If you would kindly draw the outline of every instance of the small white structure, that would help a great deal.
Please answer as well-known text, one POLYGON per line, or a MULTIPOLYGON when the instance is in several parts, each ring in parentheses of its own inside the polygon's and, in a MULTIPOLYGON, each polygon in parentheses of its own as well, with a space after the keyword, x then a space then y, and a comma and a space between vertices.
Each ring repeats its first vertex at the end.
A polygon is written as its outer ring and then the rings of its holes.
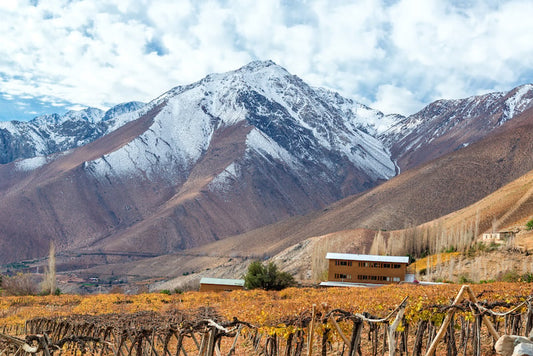
POLYGON ((483 233, 481 241, 487 243, 504 244, 508 239, 513 237, 514 233, 510 231, 502 231, 498 232, 488 233, 483 233))

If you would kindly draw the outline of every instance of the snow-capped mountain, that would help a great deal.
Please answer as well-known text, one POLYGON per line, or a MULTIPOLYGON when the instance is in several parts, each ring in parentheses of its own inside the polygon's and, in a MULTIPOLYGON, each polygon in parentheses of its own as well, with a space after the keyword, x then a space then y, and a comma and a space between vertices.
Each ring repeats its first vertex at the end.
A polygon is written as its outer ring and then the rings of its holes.
POLYGON ((62 115, 55 114, 39 116, 28 122, 13 121, 9 122, 0 122, 0 165, 19 159, 30 158, 49 155, 87 144, 119 127, 126 122, 138 117, 133 113, 145 105, 139 102, 128 102, 114 107, 105 112, 95 108, 89 108, 79 111, 70 111, 62 115))
POLYGON ((393 125, 378 136, 391 151, 392 157, 403 170, 408 169, 478 141, 509 120, 518 115, 533 105, 533 84, 526 84, 507 92, 498 92, 456 100, 440 100, 433 102, 417 113, 393 125))
POLYGON ((350 122, 351 125, 375 137, 382 134, 394 125, 405 119, 404 116, 397 114, 386 114, 350 99, 343 97, 339 93, 323 88, 314 88, 318 95, 330 105, 341 110, 346 121, 350 122))
POLYGON ((195 83, 174 88, 146 105, 135 103, 120 105, 105 112, 95 109, 37 118, 29 123, 0 123, 0 141, 4 164, 0 164, 0 262, 47 255, 49 240, 54 239, 59 250, 88 249, 103 251, 129 251, 161 254, 182 250, 243 233, 284 219, 318 210, 341 199, 373 187, 397 174, 396 160, 404 168, 448 152, 487 135, 491 130, 530 106, 531 87, 519 88, 512 92, 454 101, 435 102, 413 116, 386 115, 328 90, 311 87, 272 61, 252 63, 232 72, 210 75, 195 83), (17 246, 9 242, 17 238, 17 246))
MULTIPOLYGON (((86 165, 86 168, 97 175, 109 175, 134 174, 152 176, 164 172, 172 180, 178 172, 187 172, 207 150, 216 131, 222 128, 243 123, 251 129, 246 138, 247 158, 253 155, 281 164, 294 171, 320 172, 320 179, 333 181, 339 178, 337 172, 342 165, 350 164, 365 173, 368 184, 394 176, 395 168, 386 149, 376 138, 360 129, 362 120, 359 110, 367 116, 376 115, 376 122, 385 115, 373 110, 356 105, 350 110, 348 101, 340 103, 326 102, 322 91, 317 92, 297 77, 271 62, 254 62, 234 72, 210 75, 199 82, 187 86, 175 88, 153 102, 152 106, 164 102, 164 107, 154 119, 154 123, 148 131, 122 148, 86 165)), ((236 170, 235 164, 242 163, 232 162, 231 169, 236 170)))
MULTIPOLYGON (((93 110, 69 114, 71 118, 53 116, 37 119, 27 125, 35 131, 48 132, 42 127, 71 126, 97 124, 101 137, 83 146, 59 155, 22 160, 0 166, 0 189, 25 193, 0 195, 1 205, 11 208, 0 211, 0 225, 10 220, 9 226, 0 226, 5 235, 33 241, 13 254, 8 244, 0 247, 0 260, 11 259, 16 255, 37 256, 47 249, 46 239, 54 238, 59 249, 92 248, 163 253, 195 246, 318 209, 349 195, 360 192, 388 179, 396 174, 396 168, 383 144, 370 133, 382 130, 384 115, 349 100, 341 100, 332 93, 313 88, 275 63, 269 61, 252 63, 235 71, 210 75, 198 82, 175 88, 142 107, 112 109, 106 113, 93 110), (40 224, 38 231, 32 228, 33 224, 12 224, 29 205, 38 213, 28 219, 40 224), (362 115, 373 118, 372 125, 366 125, 362 115), (43 126, 33 129, 38 122, 43 126)), ((78 141, 91 135, 60 135, 57 130, 52 134, 36 136, 54 139, 55 143, 78 141)))

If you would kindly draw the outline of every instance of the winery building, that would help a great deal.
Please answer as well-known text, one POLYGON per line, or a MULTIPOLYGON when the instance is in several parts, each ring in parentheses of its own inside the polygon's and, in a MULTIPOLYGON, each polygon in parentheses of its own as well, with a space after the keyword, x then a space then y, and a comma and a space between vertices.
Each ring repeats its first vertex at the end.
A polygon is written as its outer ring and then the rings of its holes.
POLYGON ((385 284, 398 283, 406 280, 407 268, 409 261, 409 256, 388 256, 368 255, 337 253, 327 253, 326 258, 329 262, 328 277, 328 281, 322 285, 334 285, 330 282, 354 283, 373 284, 385 284))
POLYGON ((240 279, 233 279, 211 278, 203 277, 200 281, 200 287, 199 292, 214 291, 225 291, 240 290, 244 289, 244 280, 240 279))

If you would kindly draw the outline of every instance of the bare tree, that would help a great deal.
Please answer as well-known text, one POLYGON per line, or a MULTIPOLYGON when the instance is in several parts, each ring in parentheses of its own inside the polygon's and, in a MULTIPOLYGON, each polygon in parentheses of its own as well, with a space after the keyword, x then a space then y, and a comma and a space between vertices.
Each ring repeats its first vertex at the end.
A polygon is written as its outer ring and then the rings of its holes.
POLYGON ((52 240, 50 243, 50 248, 48 262, 48 267, 49 268, 45 269, 44 278, 42 284, 42 290, 43 294, 51 294, 51 295, 56 293, 57 286, 56 279, 56 269, 55 246, 52 240))
POLYGON ((3 276, 2 281, 2 288, 6 295, 20 296, 27 295, 33 295, 37 294, 38 290, 38 284, 33 279, 31 274, 24 274, 20 273, 11 277, 3 276))

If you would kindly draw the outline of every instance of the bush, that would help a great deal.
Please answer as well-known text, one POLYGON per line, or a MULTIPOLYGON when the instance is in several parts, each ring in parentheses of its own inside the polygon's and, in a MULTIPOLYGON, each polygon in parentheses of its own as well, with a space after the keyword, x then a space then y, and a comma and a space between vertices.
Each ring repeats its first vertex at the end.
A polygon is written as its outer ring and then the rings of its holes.
POLYGON ((526 224, 527 230, 532 230, 533 228, 533 219, 529 220, 526 224))
POLYGON ((498 281, 509 282, 517 282, 520 280, 521 276, 515 271, 508 271, 498 274, 497 279, 498 281))
POLYGON ((470 279, 465 275, 461 275, 458 280, 459 283, 462 284, 469 284, 474 283, 474 281, 470 279))
POLYGON ((531 272, 527 272, 521 276, 521 281, 529 283, 532 283, 533 281, 533 274, 531 272))
POLYGON ((288 273, 279 271, 277 266, 273 262, 269 262, 267 265, 263 265, 260 261, 255 261, 249 265, 247 273, 244 277, 245 283, 245 288, 252 289, 260 288, 266 290, 280 290, 295 285, 296 283, 293 277, 288 273))
POLYGON ((38 292, 38 285, 30 274, 24 274, 20 273, 11 277, 3 276, 2 281, 2 288, 6 295, 18 296, 29 295, 36 295, 38 292))

